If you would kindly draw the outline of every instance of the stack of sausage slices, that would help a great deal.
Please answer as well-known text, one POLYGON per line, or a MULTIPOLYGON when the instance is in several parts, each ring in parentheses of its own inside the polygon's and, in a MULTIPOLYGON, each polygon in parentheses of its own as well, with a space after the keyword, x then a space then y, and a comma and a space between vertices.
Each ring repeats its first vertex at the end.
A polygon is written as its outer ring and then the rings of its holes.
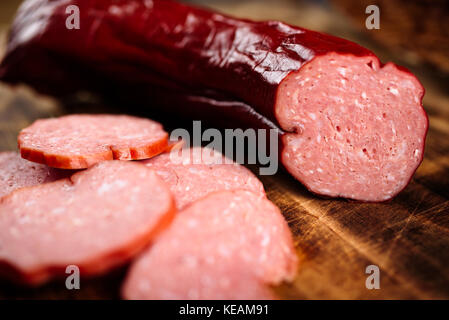
POLYGON ((173 157, 167 134, 159 123, 146 119, 122 115, 70 115, 65 117, 39 120, 20 132, 18 139, 20 155, 14 152, 0 152, 0 276, 29 285, 39 285, 58 277, 65 276, 67 266, 77 265, 82 277, 99 275, 119 266, 131 263, 121 292, 124 299, 271 299, 276 297, 269 287, 293 279, 297 266, 297 259, 290 231, 280 211, 266 196, 262 183, 247 169, 237 164, 224 161, 224 156, 207 148, 177 149, 177 157, 173 157))

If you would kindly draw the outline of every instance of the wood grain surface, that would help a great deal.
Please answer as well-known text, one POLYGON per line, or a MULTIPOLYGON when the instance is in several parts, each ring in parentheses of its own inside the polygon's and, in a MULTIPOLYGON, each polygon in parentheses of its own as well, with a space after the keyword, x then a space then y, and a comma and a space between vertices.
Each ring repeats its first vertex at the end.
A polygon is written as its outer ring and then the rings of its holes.
MULTIPOLYGON (((343 16, 332 8, 311 3, 311 2, 284 1, 266 2, 215 1, 207 5, 238 16, 256 19, 279 19, 295 24, 331 33, 357 41, 377 52, 383 61, 391 60, 407 66, 420 78, 426 89, 424 104, 430 119, 430 127, 427 140, 424 160, 409 186, 395 199, 387 203, 372 204, 319 198, 311 194, 285 172, 281 171, 274 176, 260 176, 270 199, 280 207, 291 228, 301 262, 297 277, 293 283, 274 288, 283 299, 418 299, 449 298, 449 84, 449 76, 428 69, 406 56, 394 56, 384 49, 374 45, 365 39, 365 35, 355 32, 343 16), (368 290, 365 286, 365 267, 373 264, 380 267, 381 285, 380 290, 368 290)), ((12 88, 0 83, 0 150, 14 150, 16 146, 16 137, 19 130, 38 118, 83 111, 96 112, 108 110, 107 105, 82 101, 59 103, 47 97, 39 96, 26 87, 12 88)), ((119 299, 119 288, 126 271, 126 266, 106 276, 81 281, 81 290, 68 291, 62 282, 57 281, 39 288, 32 289, 20 287, 0 281, 0 298, 77 299, 119 299)), ((127 112, 127 106, 123 106, 122 112, 127 112)), ((5 36, 4 28, 0 33, 5 36)))

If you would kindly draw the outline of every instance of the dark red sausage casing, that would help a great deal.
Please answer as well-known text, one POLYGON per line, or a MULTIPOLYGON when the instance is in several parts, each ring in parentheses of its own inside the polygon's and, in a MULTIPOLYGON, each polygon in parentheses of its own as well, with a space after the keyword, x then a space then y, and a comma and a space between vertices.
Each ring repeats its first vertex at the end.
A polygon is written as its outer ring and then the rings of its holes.
POLYGON ((221 118, 234 126, 263 128, 278 127, 282 137, 281 161, 288 171, 314 193, 366 201, 381 201, 391 199, 405 187, 422 160, 428 121, 422 106, 424 90, 417 78, 403 68, 390 63, 383 65, 372 52, 350 41, 276 21, 256 22, 233 18, 213 12, 169 1, 120 0, 70 1, 80 9, 80 30, 66 29, 66 1, 25 1, 20 10, 12 27, 7 54, 0 68, 0 78, 13 83, 26 82, 45 92, 60 95, 79 89, 103 90, 119 84, 124 94, 133 88, 168 112, 221 118), (84 75, 89 69, 89 79, 84 75))

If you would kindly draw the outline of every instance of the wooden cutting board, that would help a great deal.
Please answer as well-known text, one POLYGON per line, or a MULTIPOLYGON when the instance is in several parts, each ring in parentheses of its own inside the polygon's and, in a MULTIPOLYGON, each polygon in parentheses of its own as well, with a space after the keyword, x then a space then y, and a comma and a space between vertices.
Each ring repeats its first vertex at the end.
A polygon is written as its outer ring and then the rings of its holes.
MULTIPOLYGON (((352 33, 351 28, 330 9, 307 5, 297 7, 288 1, 283 2, 284 8, 277 11, 251 2, 243 4, 218 2, 217 7, 229 13, 258 19, 275 18, 351 38, 381 53, 381 58, 408 65, 423 83, 427 91, 424 103, 430 119, 430 124, 424 160, 410 184, 399 196, 389 203, 374 204, 316 198, 286 173, 282 171, 275 176, 261 176, 270 199, 280 207, 291 228, 301 262, 297 277, 292 284, 286 284, 275 289, 283 298, 294 299, 359 299, 449 298, 449 113, 448 76, 435 73, 418 64, 413 65, 374 46, 360 35, 352 33), (368 290, 364 284, 368 275, 364 272, 368 265, 377 265, 380 270, 380 289, 368 290), (307 20, 307 12, 317 18, 307 20)), ((77 101, 62 105, 49 98, 36 95, 28 88, 21 87, 13 89, 0 84, 0 150, 15 150, 18 131, 37 118, 60 115, 70 112, 103 112, 109 108, 95 102, 86 103, 83 97, 77 101)), ((39 288, 27 289, 0 281, 0 298, 83 299, 118 298, 120 285, 126 272, 126 266, 106 276, 82 281, 80 290, 68 291, 62 282, 55 282, 39 288)))

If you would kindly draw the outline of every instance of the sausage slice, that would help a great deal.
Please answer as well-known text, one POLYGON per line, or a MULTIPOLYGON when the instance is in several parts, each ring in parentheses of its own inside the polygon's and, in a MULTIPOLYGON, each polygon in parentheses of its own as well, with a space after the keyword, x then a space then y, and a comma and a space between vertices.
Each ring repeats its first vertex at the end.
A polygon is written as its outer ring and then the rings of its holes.
POLYGON ((293 246, 291 233, 279 209, 262 195, 242 190, 216 192, 195 202, 179 213, 169 228, 159 237, 154 245, 146 250, 132 265, 123 287, 123 296, 128 299, 233 299, 268 298, 267 289, 262 290, 262 285, 277 284, 285 280, 291 280, 295 274, 297 266, 297 257, 293 246))
POLYGON ((0 198, 8 194, 17 189, 30 186, 38 185, 43 183, 50 182, 69 176, 73 171, 53 169, 45 165, 39 164, 22 159, 18 153, 6 151, 8 152, 0 152, 0 198))
POLYGON ((76 173, 72 177, 32 187, 17 190, 0 200, 0 273, 15 280, 29 284, 40 284, 53 277, 65 274, 66 267, 70 265, 78 265, 81 276, 98 275, 126 262, 146 245, 160 229, 170 221, 174 212, 174 202, 168 188, 153 171, 139 164, 122 161, 105 161, 85 171, 76 173))
POLYGON ((59 118, 45 119, 38 120, 28 127, 22 130, 17 139, 22 157, 33 162, 42 163, 52 167, 68 169, 76 169, 87 168, 100 161, 113 159, 126 160, 147 159, 162 152, 168 147, 168 134, 163 129, 162 125, 152 120, 123 115, 85 115, 81 114, 65 116, 59 118))
POLYGON ((265 195, 264 186, 251 171, 244 167, 227 159, 220 153, 208 148, 195 147, 195 148, 176 150, 171 153, 165 153, 151 159, 143 161, 145 165, 155 170, 158 175, 169 185, 174 196, 178 209, 182 209, 187 205, 213 192, 227 190, 242 189, 265 195))

